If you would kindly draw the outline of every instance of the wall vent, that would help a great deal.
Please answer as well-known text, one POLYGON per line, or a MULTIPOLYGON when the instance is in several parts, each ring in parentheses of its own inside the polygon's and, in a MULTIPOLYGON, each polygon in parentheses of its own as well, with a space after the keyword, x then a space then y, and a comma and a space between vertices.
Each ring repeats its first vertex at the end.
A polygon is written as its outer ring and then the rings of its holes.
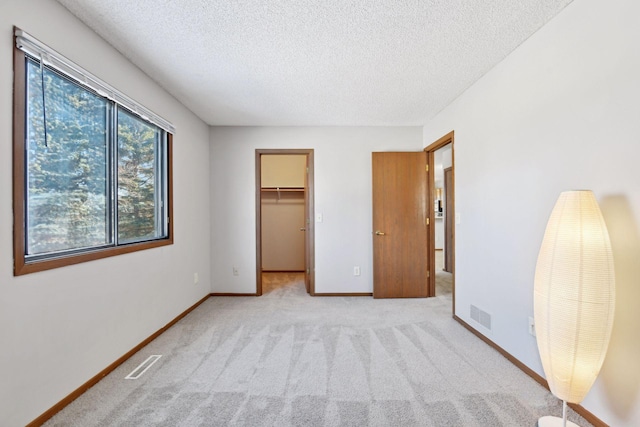
POLYGON ((470 305, 470 316, 472 320, 474 320, 479 323, 479 314, 480 310, 476 306, 472 305, 470 305))
POLYGON ((141 376, 154 364, 163 356, 160 355, 151 355, 143 362, 137 367, 129 374, 124 379, 137 379, 141 376))
POLYGON ((489 330, 491 330, 491 315, 484 311, 473 305, 470 305, 470 315, 471 319, 475 321, 489 330))

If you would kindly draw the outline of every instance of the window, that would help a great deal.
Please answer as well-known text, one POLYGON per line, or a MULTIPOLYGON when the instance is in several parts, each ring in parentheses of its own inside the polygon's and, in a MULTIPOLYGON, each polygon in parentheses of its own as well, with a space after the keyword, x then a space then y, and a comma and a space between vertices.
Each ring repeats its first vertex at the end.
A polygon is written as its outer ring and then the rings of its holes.
POLYGON ((19 275, 164 245, 172 244, 171 211, 171 158, 172 126, 23 32, 17 29, 14 63, 14 274, 19 275))

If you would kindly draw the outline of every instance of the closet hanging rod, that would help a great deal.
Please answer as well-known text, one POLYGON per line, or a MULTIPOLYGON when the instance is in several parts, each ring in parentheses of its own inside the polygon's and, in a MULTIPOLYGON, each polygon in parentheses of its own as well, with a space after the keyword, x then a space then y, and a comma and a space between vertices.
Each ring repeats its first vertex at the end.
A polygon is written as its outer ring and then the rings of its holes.
POLYGON ((298 192, 303 191, 306 189, 303 187, 262 187, 261 190, 266 192, 273 191, 294 192, 298 192))
POLYGON ((281 192, 300 193, 305 193, 305 188, 303 187, 262 187, 260 192, 277 192, 277 201, 281 200, 281 192))

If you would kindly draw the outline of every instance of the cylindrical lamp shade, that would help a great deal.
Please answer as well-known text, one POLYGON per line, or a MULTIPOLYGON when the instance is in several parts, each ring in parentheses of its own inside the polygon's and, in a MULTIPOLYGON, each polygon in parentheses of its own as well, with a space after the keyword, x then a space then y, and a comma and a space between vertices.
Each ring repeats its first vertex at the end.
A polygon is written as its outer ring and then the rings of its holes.
POLYGON ((534 311, 537 341, 543 367, 551 392, 559 398, 571 403, 580 403, 590 389, 600 370, 607 350, 613 323, 615 300, 615 283, 613 259, 608 232, 594 194, 590 191, 568 191, 561 194, 551 214, 545 233, 536 266, 534 291, 534 311))

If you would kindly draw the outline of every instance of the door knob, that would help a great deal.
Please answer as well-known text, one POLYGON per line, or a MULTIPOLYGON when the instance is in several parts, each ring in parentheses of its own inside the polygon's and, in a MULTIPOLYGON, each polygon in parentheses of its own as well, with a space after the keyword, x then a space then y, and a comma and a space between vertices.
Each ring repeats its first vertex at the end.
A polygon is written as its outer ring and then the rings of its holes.
POLYGON ((303 227, 303 228, 298 229, 301 231, 306 231, 306 228, 303 227))
POLYGON ((376 231, 375 234, 375 235, 380 236, 384 236, 385 234, 385 233, 380 231, 376 231))

